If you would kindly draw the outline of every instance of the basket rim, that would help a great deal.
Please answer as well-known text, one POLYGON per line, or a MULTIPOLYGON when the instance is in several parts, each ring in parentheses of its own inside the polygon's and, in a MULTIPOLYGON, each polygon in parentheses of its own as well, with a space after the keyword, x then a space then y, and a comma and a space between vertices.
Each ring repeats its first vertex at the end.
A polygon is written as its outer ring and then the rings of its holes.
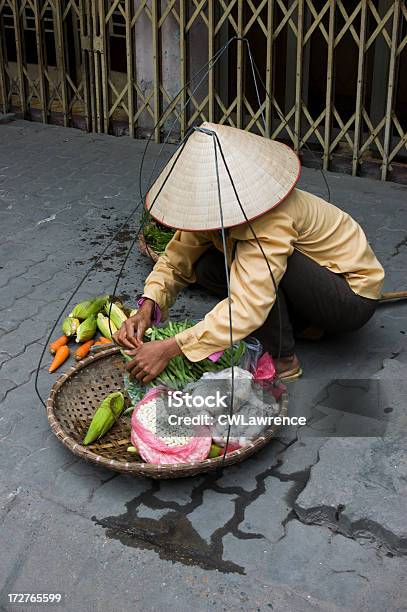
POLYGON ((144 255, 150 258, 153 262, 157 262, 160 256, 160 254, 151 247, 146 240, 143 234, 141 233, 138 238, 138 243, 139 251, 144 255))
MULTIPOLYGON (((167 474, 174 476, 188 476, 236 463, 244 460, 266 445, 274 436, 281 426, 273 425, 254 441, 243 448, 228 452, 223 460, 223 455, 213 458, 208 458, 202 461, 176 464, 151 464, 143 462, 129 462, 110 459, 96 453, 89 448, 75 441, 62 427, 56 415, 56 397, 62 386, 80 370, 97 361, 116 354, 120 351, 119 346, 100 350, 100 351, 81 360, 74 364, 58 377, 52 386, 46 405, 47 418, 53 432, 62 443, 77 456, 96 464, 115 471, 150 477, 157 477, 167 474)), ((279 416, 286 416, 288 409, 288 396, 287 391, 283 391, 279 400, 280 406, 279 416)))

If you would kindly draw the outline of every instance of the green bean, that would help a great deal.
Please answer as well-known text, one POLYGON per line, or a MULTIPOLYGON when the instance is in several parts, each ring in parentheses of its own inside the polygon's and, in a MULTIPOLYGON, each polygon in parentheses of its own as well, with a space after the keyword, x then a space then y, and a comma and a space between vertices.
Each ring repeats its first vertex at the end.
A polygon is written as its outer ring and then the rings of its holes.
MULTIPOLYGON (((242 341, 235 344, 232 349, 226 349, 220 359, 216 362, 206 359, 196 362, 191 362, 183 355, 179 355, 171 359, 167 366, 159 376, 150 383, 151 386, 156 386, 160 384, 164 384, 180 390, 184 388, 188 383, 196 381, 206 372, 215 372, 230 367, 231 363, 231 355, 233 355, 233 361, 234 365, 238 365, 246 350, 246 344, 242 341)), ((170 322, 164 326, 153 326, 149 341, 157 341, 166 339, 172 337, 194 325, 193 321, 185 320, 181 322, 170 322)))

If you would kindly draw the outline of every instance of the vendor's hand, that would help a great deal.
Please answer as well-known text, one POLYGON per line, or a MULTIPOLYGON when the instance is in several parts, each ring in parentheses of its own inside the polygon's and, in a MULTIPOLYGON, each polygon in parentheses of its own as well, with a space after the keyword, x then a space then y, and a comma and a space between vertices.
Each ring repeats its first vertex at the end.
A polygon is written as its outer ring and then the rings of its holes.
POLYGON ((174 356, 182 354, 181 349, 179 348, 175 338, 171 338, 161 341, 154 341, 143 344, 138 348, 134 348, 125 352, 129 355, 135 357, 125 365, 126 369, 129 372, 130 378, 135 378, 145 384, 151 381, 163 371, 169 362, 174 356))
POLYGON ((151 326, 154 307, 154 302, 147 298, 134 316, 128 318, 122 325, 119 331, 113 335, 113 340, 118 344, 125 348, 130 349, 138 348, 143 344, 142 340, 147 329, 151 326))

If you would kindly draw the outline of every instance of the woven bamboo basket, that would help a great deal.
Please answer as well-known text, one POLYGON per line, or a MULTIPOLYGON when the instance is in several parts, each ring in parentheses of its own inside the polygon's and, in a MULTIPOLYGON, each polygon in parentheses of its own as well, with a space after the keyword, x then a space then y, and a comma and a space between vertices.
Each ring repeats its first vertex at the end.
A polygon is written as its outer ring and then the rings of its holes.
MULTIPOLYGON (((76 455, 86 460, 114 471, 157 479, 165 479, 192 476, 196 474, 215 470, 221 467, 223 458, 219 457, 186 464, 154 465, 142 462, 126 450, 130 443, 130 420, 122 416, 102 439, 85 447, 82 442, 94 412, 106 395, 112 391, 123 390, 123 381, 124 365, 118 347, 103 350, 75 364, 57 379, 51 390, 47 403, 47 417, 53 431, 60 441, 76 455)), ((261 449, 272 439, 279 427, 273 425, 247 447, 228 453, 225 458, 224 465, 228 466, 242 461, 261 449)), ((284 392, 279 400, 281 417, 287 415, 288 395, 284 392)))
POLYGON ((160 254, 153 249, 152 248, 146 241, 142 233, 139 237, 138 240, 138 247, 140 252, 144 255, 150 258, 154 263, 157 262, 157 261, 160 256, 160 254))

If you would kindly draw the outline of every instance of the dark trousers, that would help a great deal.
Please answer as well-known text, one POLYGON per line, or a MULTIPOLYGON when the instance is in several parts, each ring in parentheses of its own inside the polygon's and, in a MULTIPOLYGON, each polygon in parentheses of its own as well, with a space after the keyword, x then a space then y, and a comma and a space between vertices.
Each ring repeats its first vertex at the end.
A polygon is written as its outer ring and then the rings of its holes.
MULTIPOLYGON (((278 286, 278 297, 262 327, 252 333, 262 343, 264 350, 270 352, 275 358, 278 354, 280 343, 280 316, 281 318, 281 358, 293 355, 295 347, 295 335, 311 325, 319 328, 330 334, 353 331, 363 326, 373 315, 378 301, 360 296, 354 293, 343 276, 332 272, 294 249, 293 253, 288 259, 286 271, 278 286)), ((217 250, 211 248, 198 261, 195 268, 197 283, 218 297, 223 299, 227 297, 226 277, 224 267, 224 255, 217 250)), ((269 287, 273 287, 271 277, 269 287)))

